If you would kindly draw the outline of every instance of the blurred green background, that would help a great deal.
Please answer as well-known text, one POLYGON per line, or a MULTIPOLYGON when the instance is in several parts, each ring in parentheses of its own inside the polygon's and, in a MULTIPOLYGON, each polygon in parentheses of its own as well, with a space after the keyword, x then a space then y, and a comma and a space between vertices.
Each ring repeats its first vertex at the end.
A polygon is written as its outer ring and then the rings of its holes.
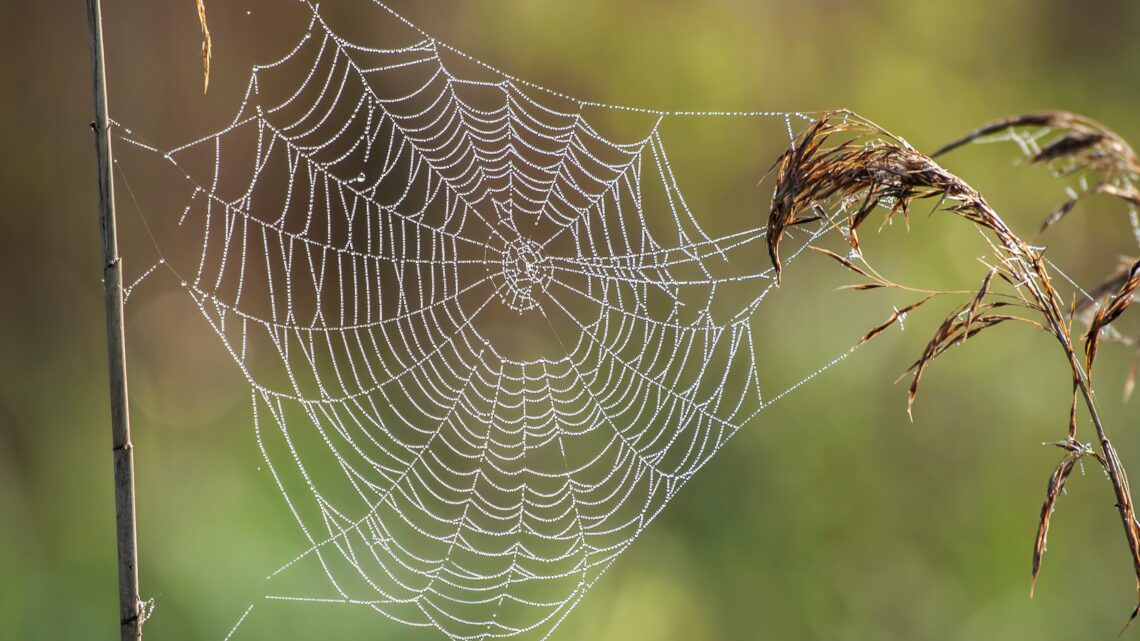
MULTIPOLYGON (((1046 481, 1059 453, 1038 444, 1063 435, 1069 383, 1051 342, 1015 329, 997 331, 933 367, 911 425, 904 412, 905 386, 890 384, 921 348, 938 314, 917 317, 761 415, 694 480, 554 633, 555 640, 910 639, 1112 639, 1134 604, 1132 571, 1108 484, 1096 469, 1074 479, 1060 505, 1036 599, 1028 598, 1030 552, 1046 481)), ((1085 113, 1140 141, 1140 3, 1010 0, 939 2, 552 0, 487 0, 456 2, 394 2, 392 6, 441 39, 520 77, 587 99, 665 109, 814 110, 847 106, 928 150, 994 117, 1053 107, 1085 113)), ((0 179, 3 287, 0 320, 0 639, 113 639, 117 633, 110 451, 85 14, 81 3, 51 1, 0 5, 2 113, 6 142, 0 179)), ((221 639, 256 593, 260 577, 297 549, 296 527, 261 464, 250 421, 247 386, 176 282, 150 281, 146 303, 128 306, 128 339, 137 463, 141 590, 158 603, 147 639, 221 639)), ((105 0, 112 115, 168 145, 215 130, 232 115, 252 62, 268 60, 299 33, 295 3, 284 0, 207 0, 215 48, 210 94, 201 96, 200 35, 193 0, 105 0)), ((793 339, 769 342, 766 357, 804 374, 839 353, 900 301, 830 290, 846 281, 828 265, 807 260, 782 295, 759 312, 758 333, 791 332, 793 339)), ((1064 195, 1040 170, 1015 165, 1011 146, 969 150, 947 164, 984 192, 1017 229, 1030 230, 1064 195)), ((942 216, 929 221, 917 214, 908 250, 881 262, 908 284, 974 286, 978 238, 942 216)), ((237 638, 438 638, 350 608, 284 606, 263 608, 237 638)), ((729 202, 701 191, 702 172, 759 178, 773 159, 751 156, 748 145, 698 139, 670 150, 697 209, 761 217, 767 192, 729 202)), ((1130 235, 1120 210, 1099 201, 1059 231, 1054 259, 1078 276, 1095 279, 1129 249, 1130 235)), ((1137 407, 1118 402, 1128 355, 1112 350, 1099 381, 1107 419, 1125 464, 1140 470, 1137 407)), ((119 188, 128 277, 148 261, 140 225, 119 188)), ((341 0, 329 9, 348 15, 366 0, 341 0)), ((905 244, 898 225, 880 243, 905 244)))

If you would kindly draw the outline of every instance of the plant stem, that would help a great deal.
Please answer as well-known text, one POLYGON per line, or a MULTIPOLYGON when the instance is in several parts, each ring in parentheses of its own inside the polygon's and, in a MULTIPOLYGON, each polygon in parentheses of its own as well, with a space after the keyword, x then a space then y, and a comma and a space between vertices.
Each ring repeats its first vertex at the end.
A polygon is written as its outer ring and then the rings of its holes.
POLYGON ((101 10, 100 0, 87 0, 93 82, 95 149, 96 153, 106 319, 113 446, 120 615, 120 636, 123 641, 140 641, 142 620, 138 583, 133 450, 130 438, 123 310, 122 260, 118 253, 118 247, 112 176, 112 155, 108 116, 101 10))
MULTIPOLYGON (((1125 533, 1137 577, 1138 599, 1140 599, 1140 543, 1129 484, 1127 475, 1107 434, 1097 408, 1090 383, 1090 372, 1081 366, 1070 337, 1071 328, 1065 325, 1062 311, 1043 264, 1039 258, 1027 264, 1023 257, 1022 264, 1027 274, 1036 274, 1042 281, 1044 288, 1031 278, 1026 281, 1028 288, 1039 305, 1051 331, 1062 347, 1073 375, 1073 380, 1083 399, 1095 429, 1103 458, 1102 463, 1112 485, 1117 501, 1116 505, 1125 533)), ((1027 248, 1006 242, 1006 246, 1014 248, 1016 256, 1031 256, 1027 248)), ((1010 239, 1017 239, 993 212, 995 223, 1000 231, 1008 233, 1010 239)), ((1135 618, 1140 608, 1139 603, 1129 622, 1135 618)))

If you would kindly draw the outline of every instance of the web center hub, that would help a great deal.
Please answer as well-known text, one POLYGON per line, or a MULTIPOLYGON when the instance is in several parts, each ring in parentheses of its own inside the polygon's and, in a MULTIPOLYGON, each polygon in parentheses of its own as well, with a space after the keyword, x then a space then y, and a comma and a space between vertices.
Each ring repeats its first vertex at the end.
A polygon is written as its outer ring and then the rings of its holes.
POLYGON ((520 238, 510 242, 503 250, 501 262, 501 272, 503 283, 499 290, 499 296, 508 307, 520 313, 531 310, 538 306, 537 296, 546 291, 553 278, 553 267, 549 259, 543 252, 542 246, 531 240, 520 238))

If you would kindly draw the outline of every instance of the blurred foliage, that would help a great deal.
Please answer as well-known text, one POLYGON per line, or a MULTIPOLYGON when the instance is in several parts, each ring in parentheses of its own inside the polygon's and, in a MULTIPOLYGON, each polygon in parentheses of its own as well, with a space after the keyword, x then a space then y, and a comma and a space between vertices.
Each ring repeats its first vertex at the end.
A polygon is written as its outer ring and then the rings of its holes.
MULTIPOLYGON (((1055 520, 1050 555, 1033 602, 1028 599, 1029 563, 1037 516, 1056 453, 1037 444, 1063 432, 1069 381, 1049 339, 1013 329, 985 337, 931 369, 912 426, 905 421, 905 386, 890 384, 925 341, 935 312, 914 319, 759 416, 691 483, 554 634, 554 640, 718 639, 1032 639, 1111 638, 1134 603, 1130 569, 1107 483, 1098 471, 1072 478, 1055 520)), ((991 0, 987 2, 801 1, 497 0, 419 3, 407 0, 393 5, 436 36, 520 77, 588 99, 669 109, 855 110, 928 150, 993 117, 1055 107, 1085 113, 1139 141, 1140 4, 1129 0, 991 0)), ((0 639, 115 639, 113 510, 90 114, 87 26, 80 4, 51 1, 0 5, 6 146, 0 178, 3 227, 0 380, 0 639)), ((190 303, 165 280, 128 308, 143 593, 158 600, 147 639, 221 639, 259 588, 260 578, 296 549, 300 538, 256 451, 244 382, 190 303)), ((297 31, 295 3, 270 0, 207 2, 214 47, 210 93, 201 95, 201 35, 193 2, 105 2, 112 114, 166 145, 215 129, 232 115, 252 62, 273 58, 297 31)), ((889 312, 893 301, 841 291, 831 266, 815 269, 805 266, 761 312, 764 327, 793 324, 797 338, 760 345, 770 368, 809 370, 836 355, 889 312)), ((947 161, 1020 229, 1031 229, 1064 195, 1042 172, 1013 163, 1014 148, 986 147, 947 161)), ((348 607, 266 606, 239 638, 439 638, 348 607)), ((974 278, 978 240, 945 218, 916 215, 906 253, 886 267, 918 284, 974 278)), ((701 171, 757 179, 772 161, 730 137, 671 150, 685 164, 682 181, 726 216, 764 216, 768 194, 727 203, 700 191, 701 171)), ((1083 263, 1111 264, 1115 254, 1088 251, 1090 234, 1127 236, 1125 222, 1094 203, 1087 215, 1065 222, 1055 261, 1082 274, 1083 263)), ((1126 465, 1140 464, 1135 407, 1116 403, 1128 355, 1105 354, 1099 381, 1107 422, 1126 465)), ((139 220, 120 184, 124 247, 145 246, 139 220)), ((902 245, 898 224, 871 243, 902 245)), ((353 12, 347 0, 327 10, 353 12)))

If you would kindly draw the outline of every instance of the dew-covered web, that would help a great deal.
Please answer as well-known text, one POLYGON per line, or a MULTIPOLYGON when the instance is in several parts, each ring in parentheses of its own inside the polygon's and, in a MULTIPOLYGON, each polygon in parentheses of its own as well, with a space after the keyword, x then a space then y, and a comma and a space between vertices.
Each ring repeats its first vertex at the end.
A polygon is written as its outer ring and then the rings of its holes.
MULTIPOLYGON (((190 195, 180 222, 182 233, 200 235, 200 253, 181 269, 184 286, 250 383, 258 439, 266 462, 308 542, 271 577, 268 587, 302 564, 319 564, 328 581, 298 592, 266 590, 269 600, 354 604, 412 625, 436 627, 452 639, 548 636, 613 562, 736 431, 790 389, 763 390, 751 319, 773 285, 764 247, 762 206, 742 217, 739 232, 709 237, 683 196, 659 130, 675 118, 765 119, 782 140, 807 118, 798 114, 661 112, 580 101, 509 76, 435 40, 381 5, 406 28, 384 33, 397 47, 359 45, 333 32, 315 6, 306 35, 283 60, 255 67, 233 123, 213 135, 167 151, 148 145, 120 126, 120 138, 162 156, 186 174, 190 195), (644 122, 640 138, 613 141, 591 125, 590 113, 623 111, 644 122), (453 71, 454 60, 479 73, 453 71)), ((827 228, 799 231, 791 255, 827 228)))

